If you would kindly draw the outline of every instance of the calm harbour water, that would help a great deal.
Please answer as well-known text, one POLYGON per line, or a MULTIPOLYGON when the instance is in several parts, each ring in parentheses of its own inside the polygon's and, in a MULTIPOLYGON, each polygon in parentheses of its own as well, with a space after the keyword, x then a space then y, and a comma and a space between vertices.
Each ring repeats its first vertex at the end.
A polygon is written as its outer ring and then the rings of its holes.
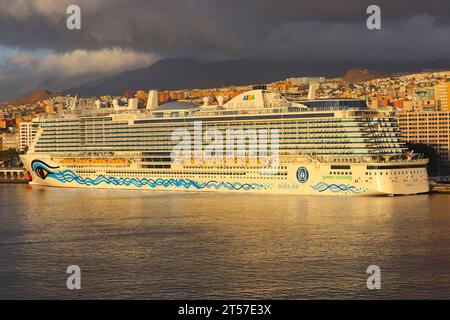
POLYGON ((450 299, 450 195, 428 195, 401 197, 360 197, 294 196, 142 192, 134 191, 79 190, 33 187, 22 185, 0 185, 0 299, 73 299, 141 298, 146 299, 253 299, 422 298, 450 299), (77 264, 82 270, 82 291, 69 291, 66 287, 66 267, 77 264), (380 266, 382 274, 382 290, 369 291, 366 286, 366 267, 374 264, 380 266))

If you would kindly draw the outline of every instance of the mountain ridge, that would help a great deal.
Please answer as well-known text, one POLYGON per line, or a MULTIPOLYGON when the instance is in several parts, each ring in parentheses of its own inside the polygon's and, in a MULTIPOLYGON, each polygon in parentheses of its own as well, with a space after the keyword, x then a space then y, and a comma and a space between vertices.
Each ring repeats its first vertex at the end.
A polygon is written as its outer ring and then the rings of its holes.
POLYGON ((59 93, 52 92, 44 89, 40 89, 30 92, 30 93, 16 99, 8 102, 0 103, 0 107, 11 106, 16 106, 32 104, 36 103, 40 101, 54 97, 59 95, 59 93))
POLYGON ((126 71, 116 76, 110 77, 105 77, 65 91, 72 94, 79 94, 83 96, 90 96, 108 94, 120 95, 126 90, 134 91, 149 88, 161 90, 192 89, 197 88, 208 88, 232 85, 241 85, 272 82, 291 76, 295 76, 305 68, 294 64, 278 63, 247 59, 241 59, 213 62, 209 62, 191 58, 174 58, 159 61, 150 66, 133 70, 126 71))
POLYGON ((412 62, 381 63, 358 63, 350 61, 344 61, 339 63, 317 64, 281 62, 274 62, 250 59, 240 59, 217 61, 205 61, 194 58, 184 57, 182 58, 170 58, 160 60, 149 66, 123 72, 113 76, 103 77, 76 87, 65 90, 62 93, 77 94, 81 96, 121 95, 125 90, 133 91, 154 89, 159 90, 200 89, 236 85, 246 85, 270 83, 292 77, 315 76, 325 76, 329 78, 342 77, 345 81, 345 74, 354 70, 367 70, 367 74, 355 72, 347 79, 353 81, 360 79, 370 80, 374 78, 389 76, 391 74, 401 72, 420 72, 425 69, 442 70, 450 67, 450 60, 435 61, 426 63, 412 62))
POLYGON ((347 71, 342 78, 343 78, 343 80, 349 83, 354 83, 368 81, 376 79, 385 78, 386 78, 390 76, 390 74, 383 72, 372 70, 358 68, 347 71))
MULTIPOLYGON (((129 90, 133 91, 154 89, 158 90, 199 89, 204 89, 224 86, 262 84, 283 80, 292 77, 315 76, 324 76, 328 78, 340 78, 350 83, 375 79, 389 76, 395 73, 409 73, 450 69, 450 60, 444 60, 425 63, 410 62, 394 63, 357 63, 350 61, 345 61, 338 63, 319 64, 267 62, 262 60, 248 59, 240 59, 217 61, 207 61, 188 57, 163 59, 145 67, 126 71, 110 76, 105 76, 65 90, 57 90, 59 94, 70 94, 85 97, 108 95, 122 95, 124 91, 129 90)), ((32 103, 56 95, 50 91, 39 89, 10 102, 0 103, 0 106, 32 103), (38 91, 42 95, 36 94, 36 99, 31 96, 38 91)))

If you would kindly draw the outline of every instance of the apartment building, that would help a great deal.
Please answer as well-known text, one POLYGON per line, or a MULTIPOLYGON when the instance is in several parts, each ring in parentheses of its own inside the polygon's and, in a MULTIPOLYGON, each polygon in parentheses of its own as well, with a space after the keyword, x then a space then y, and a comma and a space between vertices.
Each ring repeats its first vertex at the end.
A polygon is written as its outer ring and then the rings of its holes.
POLYGON ((18 137, 17 146, 19 151, 23 151, 26 150, 29 145, 30 145, 36 134, 37 130, 36 126, 31 123, 33 122, 22 122, 19 124, 18 131, 18 137))
POLYGON ((450 110, 448 111, 429 111, 407 112, 400 112, 398 116, 400 129, 403 133, 404 139, 410 142, 417 143, 422 143, 430 145, 438 152, 441 166, 450 168, 450 110))
POLYGON ((442 82, 444 83, 437 84, 435 87, 435 99, 439 102, 440 110, 445 111, 450 111, 450 104, 449 106, 450 100, 450 82, 442 82))

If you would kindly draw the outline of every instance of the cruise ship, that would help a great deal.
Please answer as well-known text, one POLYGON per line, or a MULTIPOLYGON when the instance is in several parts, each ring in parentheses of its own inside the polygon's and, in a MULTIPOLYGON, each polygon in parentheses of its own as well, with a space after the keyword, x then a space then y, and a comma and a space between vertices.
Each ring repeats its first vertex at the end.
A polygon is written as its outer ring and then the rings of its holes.
POLYGON ((157 91, 150 91, 146 109, 138 109, 133 103, 121 108, 115 99, 113 107, 84 110, 74 107, 55 116, 41 116, 32 120, 37 132, 27 153, 21 157, 32 185, 72 188, 125 189, 166 191, 247 193, 307 195, 409 195, 429 192, 426 158, 407 150, 393 111, 380 111, 369 108, 365 101, 350 99, 310 99, 302 101, 293 101, 277 93, 260 87, 233 97, 225 104, 223 97, 205 98, 203 105, 180 101, 158 105, 157 91))

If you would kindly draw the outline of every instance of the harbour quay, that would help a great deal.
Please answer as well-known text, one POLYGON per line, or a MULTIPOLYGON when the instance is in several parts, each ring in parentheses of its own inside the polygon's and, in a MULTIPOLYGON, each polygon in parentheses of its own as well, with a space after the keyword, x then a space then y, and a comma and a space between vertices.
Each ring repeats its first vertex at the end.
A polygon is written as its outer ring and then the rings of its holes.
POLYGON ((17 167, 19 168, 0 168, 0 183, 4 184, 9 183, 28 183, 27 175, 26 174, 23 168, 17 167))

